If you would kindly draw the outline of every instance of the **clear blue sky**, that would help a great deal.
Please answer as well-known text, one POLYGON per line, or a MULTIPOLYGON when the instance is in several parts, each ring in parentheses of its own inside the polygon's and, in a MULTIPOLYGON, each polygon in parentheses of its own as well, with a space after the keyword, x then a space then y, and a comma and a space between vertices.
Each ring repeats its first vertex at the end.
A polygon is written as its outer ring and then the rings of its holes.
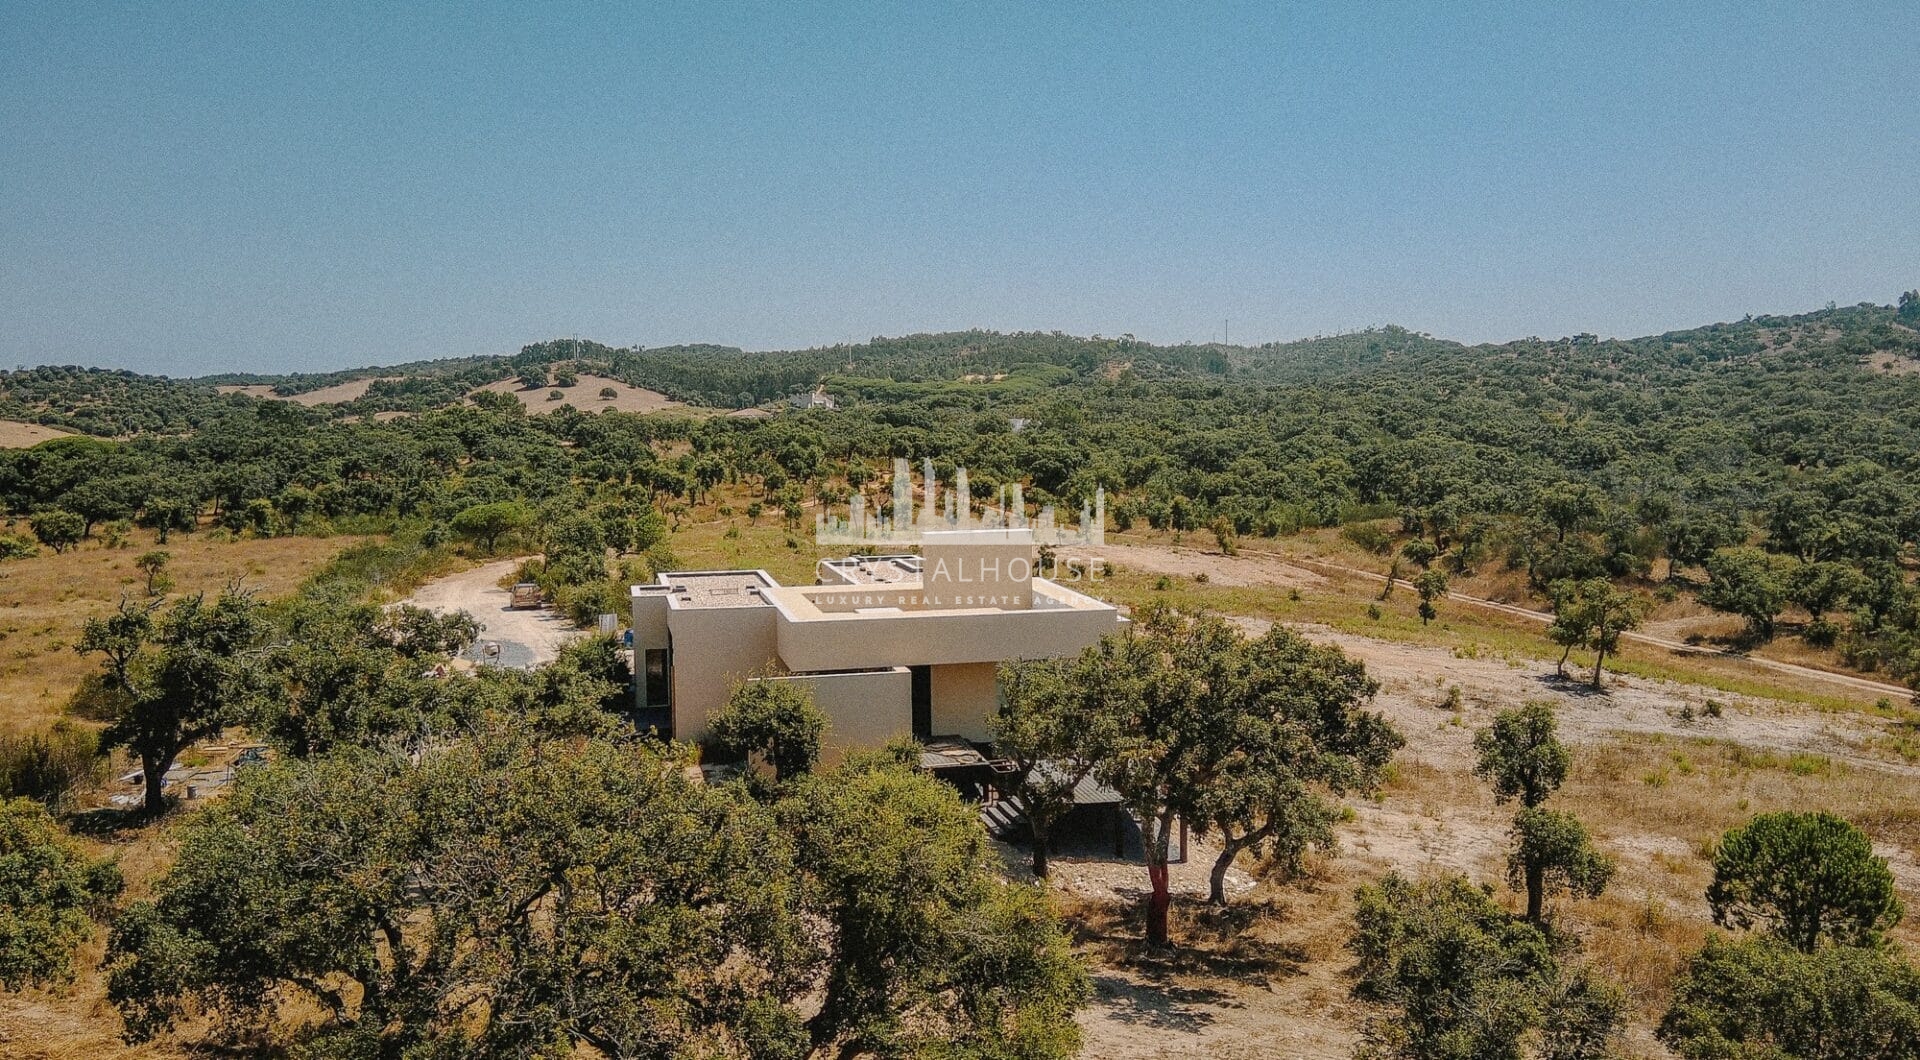
POLYGON ((1572 334, 1636 335, 1756 313, 1880 301, 1920 282, 1920 22, 1908 4, 944 4, 110 4, 5 0, 0 15, 0 364, 80 361, 170 373, 320 369, 481 352, 574 333, 618 344, 709 341, 767 349, 972 326, 1209 341, 1228 317, 1235 342, 1289 338, 1390 322, 1470 341, 1572 334))

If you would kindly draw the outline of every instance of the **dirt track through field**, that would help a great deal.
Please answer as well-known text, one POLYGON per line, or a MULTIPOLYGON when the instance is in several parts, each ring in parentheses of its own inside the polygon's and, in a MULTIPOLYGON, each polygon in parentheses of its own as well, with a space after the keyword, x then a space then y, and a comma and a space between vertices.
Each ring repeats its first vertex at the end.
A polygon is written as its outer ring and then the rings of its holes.
MULTIPOLYGON (((1622 638, 1635 643, 1662 648, 1678 654, 1713 655, 1784 674, 1844 686, 1855 690, 1898 698, 1913 695, 1912 690, 1904 686, 1797 664, 1757 657, 1730 650, 1705 648, 1645 632, 1627 632, 1622 638)), ((1547 624, 1553 621, 1553 614, 1449 591, 1445 599, 1547 624)), ((1389 579, 1381 574, 1319 560, 1242 548, 1241 552, 1359 577, 1384 584, 1389 579)), ((1395 585, 1411 588, 1411 582, 1401 579, 1395 585)))

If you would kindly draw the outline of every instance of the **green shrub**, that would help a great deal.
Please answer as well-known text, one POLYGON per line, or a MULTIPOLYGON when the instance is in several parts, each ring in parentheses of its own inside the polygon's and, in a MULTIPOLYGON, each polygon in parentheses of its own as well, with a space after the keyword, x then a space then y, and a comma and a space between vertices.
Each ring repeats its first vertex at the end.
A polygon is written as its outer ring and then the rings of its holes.
POLYGON ((1348 524, 1341 529, 1341 536, 1351 543, 1369 552, 1380 554, 1385 554, 1391 546, 1393 538, 1392 534, 1376 522, 1348 524))
POLYGON ((20 536, 0 534, 0 561, 15 559, 30 558, 38 554, 38 547, 32 540, 20 536))
POLYGON ((1740 1060, 1748 1057, 1787 1060, 1856 1060, 1867 1057, 1903 1058, 1920 1056, 1920 973, 1895 953, 1836 945, 1805 954, 1778 939, 1761 937, 1739 940, 1714 936, 1692 960, 1675 985, 1671 1004, 1660 1024, 1657 1036, 1685 1060, 1740 1060))
POLYGON ((15 991, 31 985, 71 982, 74 975, 74 953, 92 933, 91 916, 101 915, 123 886, 119 870, 109 861, 92 861, 56 825, 44 807, 29 799, 0 800, 0 987, 15 991))
POLYGON ((1384 1009, 1366 1023, 1360 1057, 1402 1060, 1520 1060, 1531 1057, 1553 1057, 1559 1060, 1600 1060, 1620 1028, 1625 1005, 1623 992, 1564 958, 1569 955, 1546 932, 1510 915, 1463 875, 1416 882, 1392 873, 1380 883, 1359 889, 1356 928, 1348 946, 1357 957, 1355 995, 1384 1009))

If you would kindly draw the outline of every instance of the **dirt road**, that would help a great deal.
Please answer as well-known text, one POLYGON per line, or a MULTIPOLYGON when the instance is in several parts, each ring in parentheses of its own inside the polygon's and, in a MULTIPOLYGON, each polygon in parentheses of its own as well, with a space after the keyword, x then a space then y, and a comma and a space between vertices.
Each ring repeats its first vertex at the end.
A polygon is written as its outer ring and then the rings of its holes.
POLYGON ((480 641, 470 655, 479 663, 529 669, 553 661, 562 647, 582 634, 562 616, 550 610, 510 610, 509 593, 498 584, 512 574, 524 560, 517 558, 497 561, 425 584, 405 602, 443 614, 464 609, 483 625, 480 641), (489 651, 489 645, 498 645, 498 652, 489 651))
MULTIPOLYGON (((1825 682, 1896 699, 1912 696, 1912 690, 1904 686, 1802 665, 1751 656, 1735 651, 1707 648, 1644 632, 1627 632, 1622 639, 1672 651, 1679 654, 1715 655, 1737 660, 1758 668, 1825 682)), ((1242 548, 1243 553, 1282 560, 1305 567, 1316 568, 1359 577, 1384 584, 1388 579, 1382 574, 1319 560, 1242 548)), ((1449 591, 1445 599, 1547 624, 1553 621, 1553 614, 1449 591)), ((1411 588, 1411 583, 1401 578, 1396 584, 1411 588)))

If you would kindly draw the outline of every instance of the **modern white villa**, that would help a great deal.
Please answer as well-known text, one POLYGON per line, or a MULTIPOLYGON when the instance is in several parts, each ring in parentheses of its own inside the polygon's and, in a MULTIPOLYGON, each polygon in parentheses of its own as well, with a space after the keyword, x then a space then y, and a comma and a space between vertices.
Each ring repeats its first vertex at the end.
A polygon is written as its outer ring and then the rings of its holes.
POLYGON ((1126 622, 1117 608, 1035 574, 1035 546, 1031 528, 930 531, 921 537, 921 555, 860 556, 821 561, 814 586, 782 586, 762 570, 671 572, 631 589, 637 706, 644 717, 662 719, 674 738, 698 741, 736 683, 746 679, 804 682, 831 723, 824 749, 828 758, 904 736, 985 741, 997 694, 997 667, 1005 661, 1074 655, 1126 622))

